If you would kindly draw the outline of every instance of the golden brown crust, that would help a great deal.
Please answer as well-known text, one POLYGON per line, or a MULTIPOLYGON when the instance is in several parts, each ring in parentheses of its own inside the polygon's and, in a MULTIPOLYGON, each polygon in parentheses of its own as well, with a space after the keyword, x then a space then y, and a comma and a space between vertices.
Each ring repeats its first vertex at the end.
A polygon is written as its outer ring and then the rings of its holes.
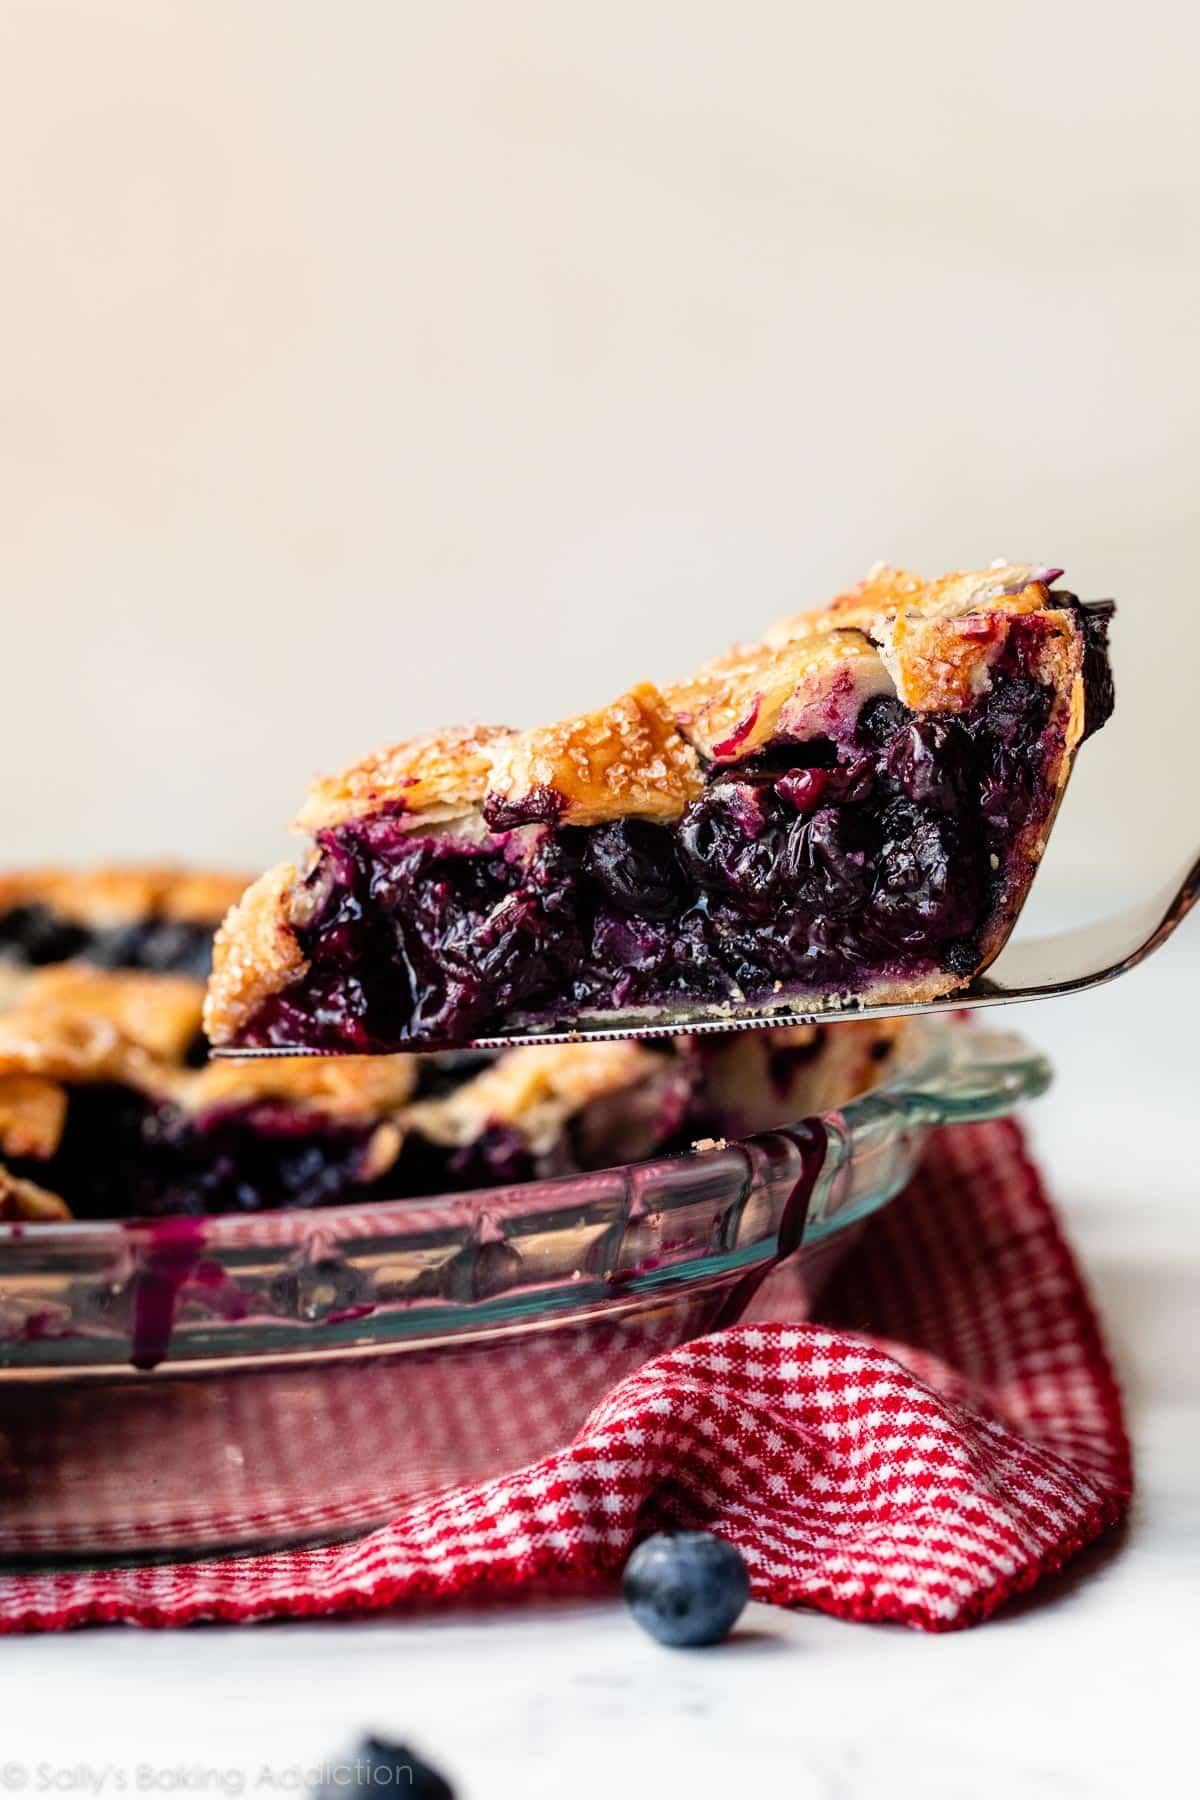
POLYGON ((61 1085, 45 1077, 19 1072, 0 1075, 0 1150, 5 1156, 48 1158, 57 1149, 66 1120, 67 1094, 61 1085))
POLYGON ((97 970, 84 964, 66 964, 32 971, 22 988, 16 1006, 35 1018, 74 1018, 108 1025, 134 1045, 167 1062, 181 1062, 200 1033, 205 985, 193 978, 136 971, 97 970))
POLYGON ((164 917, 183 923, 211 924, 215 927, 244 890, 248 877, 243 873, 178 870, 164 887, 161 900, 161 911, 164 917))
POLYGON ((114 864, 82 869, 52 866, 0 873, 0 915, 20 906, 41 905, 68 921, 98 929, 119 926, 154 917, 214 927, 243 890, 247 877, 224 872, 198 870, 171 864, 114 864))
POLYGON ((622 817, 669 819, 677 817, 702 788, 702 776, 695 752, 679 732, 670 708, 654 684, 642 683, 602 710, 517 734, 495 748, 487 799, 517 808, 542 791, 558 798, 560 820, 573 825, 593 825, 622 817))
POLYGON ((874 635, 877 625, 905 613, 929 619, 956 617, 974 611, 1036 611, 1046 603, 1045 572, 1031 566, 998 562, 985 570, 956 572, 931 580, 883 563, 876 565, 864 580, 822 608, 805 611, 780 621, 766 633, 765 642, 776 646, 815 634, 852 627, 874 635))
POLYGON ((881 653, 891 676, 898 699, 915 711, 962 711, 985 692, 990 682, 990 667, 1004 647, 1008 633, 1008 619, 1002 614, 970 615, 965 619, 923 618, 900 614, 893 619, 876 623, 881 653))
POLYGON ((479 806, 487 789, 494 751, 515 734, 502 727, 467 725, 449 728, 370 754, 340 774, 315 780, 295 823, 297 829, 309 835, 351 820, 398 808, 409 814, 447 818, 479 806))
POLYGON ((801 613, 778 623, 767 635, 767 643, 781 648, 821 642, 850 625, 864 634, 877 649, 896 696, 914 711, 959 711, 972 703, 989 685, 991 667, 1004 648, 1012 619, 1047 608, 1047 588, 1032 566, 1000 563, 985 571, 959 572, 929 581, 909 572, 879 564, 864 581, 821 611, 801 613))
POLYGON ((705 666, 692 677, 668 687, 665 694, 681 730, 700 753, 713 761, 739 761, 781 736, 800 741, 819 736, 842 737, 851 729, 863 704, 874 695, 892 692, 891 680, 875 646, 858 630, 846 630, 782 644, 741 646, 705 666))
POLYGON ((490 1125, 505 1125, 520 1132, 531 1150, 541 1154, 557 1140, 567 1120, 601 1098, 635 1086, 660 1071, 663 1059, 633 1041, 609 1043, 523 1047, 503 1054, 479 1074, 439 1098, 415 1103, 402 1114, 405 1126, 441 1146, 460 1146, 475 1142, 490 1125))
POLYGON ((181 1060, 197 1034, 203 987, 183 977, 95 970, 77 964, 29 972, 16 1003, 0 1016, 0 1151, 11 1157, 50 1158, 59 1146, 73 1086, 112 1084, 135 1089, 155 1099, 170 1100, 191 1077, 181 1060))
MULTIPOLYGON (((194 1033, 202 988, 181 978, 69 968, 40 971, 27 978, 19 1004, 0 1017, 0 1156, 49 1160, 59 1147, 74 1087, 102 1084, 129 1088, 195 1115, 223 1107, 242 1108, 276 1100, 297 1113, 342 1124, 375 1125, 360 1157, 360 1179, 375 1180, 393 1164, 403 1144, 402 1111, 416 1084, 416 1058, 403 1057, 273 1060, 263 1063, 184 1067, 179 1054, 194 1033), (186 1007, 188 1033, 178 1024, 186 1007)), ((59 1198, 29 1183, 20 1183, 0 1166, 0 1218, 65 1218, 71 1215, 59 1198)))
MULTIPOLYGON (((168 1094, 186 1073, 182 1061, 199 1032, 203 985, 188 978, 140 972, 96 970, 83 965, 65 965, 29 972, 13 1005, 0 1014, 0 1083, 29 1078, 56 1083, 118 1082, 152 1094, 168 1094)), ((36 1097, 37 1088, 10 1091, 36 1097)))
POLYGON ((18 1003, 26 990, 29 982, 36 971, 27 966, 14 964, 0 957, 0 1012, 18 1003))
MULTIPOLYGON (((1041 630, 1068 643, 1078 643, 1078 634, 1071 614, 1050 609, 1038 610, 1036 618, 1009 609, 961 616, 924 618, 903 614, 877 624, 878 642, 900 700, 916 712, 962 712, 990 687, 992 668, 1003 653, 1017 619, 1025 635, 1041 630)), ((1046 679, 1055 679, 1063 670, 1051 670, 1046 679)))
POLYGON ((63 1198, 30 1181, 16 1177, 0 1164, 0 1221, 39 1223, 69 1221, 73 1215, 63 1198))
POLYGON ((0 1079, 15 1074, 32 1075, 67 1084, 108 1083, 130 1086, 147 1093, 163 1093, 172 1086, 174 1070, 125 1036, 110 1019, 48 1008, 31 1008, 23 1005, 0 1016, 0 1079))
POLYGON ((262 1001, 304 975, 308 966, 295 934, 292 905, 298 876, 294 864, 278 864, 250 886, 220 927, 214 939, 213 968, 204 1003, 203 1026, 214 1045, 230 1042, 262 1001))
POLYGON ((246 1106, 276 1099, 298 1109, 349 1122, 373 1119, 395 1112, 411 1098, 417 1079, 418 1062, 414 1056, 369 1056, 273 1058, 243 1062, 213 1062, 195 1073, 180 1091, 181 1100, 192 1113, 228 1105, 246 1106))

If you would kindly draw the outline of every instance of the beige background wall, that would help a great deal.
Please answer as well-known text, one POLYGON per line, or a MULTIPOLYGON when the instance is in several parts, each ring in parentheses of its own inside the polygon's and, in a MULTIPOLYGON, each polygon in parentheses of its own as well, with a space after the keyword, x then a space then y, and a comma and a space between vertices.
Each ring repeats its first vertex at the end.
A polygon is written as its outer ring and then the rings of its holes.
POLYGON ((255 863, 274 852, 310 772, 453 716, 523 721, 604 700, 634 676, 664 676, 852 579, 879 556, 932 571, 1006 555, 1063 562, 1083 593, 1119 595, 1120 718, 1082 762, 1046 883, 1074 893, 1134 882, 1200 825, 1196 582, 1200 454, 1200 14, 1176 1, 806 6, 758 0, 351 0, 5 0, 0 10, 0 226, 4 380, 0 420, 0 539, 5 653, 3 858, 171 852, 255 863))

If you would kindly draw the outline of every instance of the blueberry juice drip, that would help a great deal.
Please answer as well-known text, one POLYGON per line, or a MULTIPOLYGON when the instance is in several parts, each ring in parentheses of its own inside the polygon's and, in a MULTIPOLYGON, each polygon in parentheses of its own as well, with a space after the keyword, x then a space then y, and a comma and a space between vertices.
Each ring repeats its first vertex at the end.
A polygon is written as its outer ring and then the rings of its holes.
POLYGON ((406 833, 402 816, 380 815, 326 831, 313 873, 315 922, 298 934, 310 968, 303 979, 263 1005, 244 1041, 368 1051, 485 1035, 525 1015, 540 1020, 672 1002, 767 1001, 794 991, 856 991, 873 980, 942 972, 966 976, 980 964, 982 936, 1008 885, 1024 878, 1017 851, 1023 829, 1045 812, 1045 760, 1059 748, 1050 725, 1054 691, 1028 673, 1015 640, 980 701, 960 715, 915 714, 890 696, 867 702, 850 741, 779 742, 735 767, 709 766, 704 791, 671 826, 630 818, 586 829, 552 822, 511 823, 474 840, 406 833))

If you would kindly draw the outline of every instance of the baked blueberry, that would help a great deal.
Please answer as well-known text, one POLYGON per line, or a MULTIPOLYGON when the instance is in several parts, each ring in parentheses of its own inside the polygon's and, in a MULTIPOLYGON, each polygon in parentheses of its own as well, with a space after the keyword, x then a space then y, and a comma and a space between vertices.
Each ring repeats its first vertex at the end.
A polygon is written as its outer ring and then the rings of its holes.
POLYGON ((353 1759, 331 1764, 329 1778, 313 1790, 313 1800, 345 1800, 345 1796, 385 1794, 405 1800, 454 1800, 454 1790, 446 1778, 407 1745, 388 1741, 372 1735, 361 1741, 353 1759))
POLYGON ((169 865, 111 864, 89 869, 41 868, 0 874, 0 960, 36 968, 78 959, 97 967, 187 975, 202 981, 209 973, 213 935, 224 913, 234 904, 244 883, 236 876, 169 865))

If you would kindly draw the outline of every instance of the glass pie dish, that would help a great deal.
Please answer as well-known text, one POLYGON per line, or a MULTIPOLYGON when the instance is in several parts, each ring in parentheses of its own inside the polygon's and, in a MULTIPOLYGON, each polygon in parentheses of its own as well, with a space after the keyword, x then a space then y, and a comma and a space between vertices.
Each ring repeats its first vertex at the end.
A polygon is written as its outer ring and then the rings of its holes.
POLYGON ((384 1521, 408 1502, 517 1467, 568 1441, 607 1389, 656 1354, 736 1319, 807 1307, 868 1218, 904 1187, 934 1126, 1000 1115, 1048 1084, 1047 1063, 1016 1037, 941 1018, 912 1025, 878 1085, 840 1109, 731 1142, 585 1174, 433 1198, 243 1216, 0 1226, 0 1558, 26 1560, 175 1554, 352 1536, 384 1521))

